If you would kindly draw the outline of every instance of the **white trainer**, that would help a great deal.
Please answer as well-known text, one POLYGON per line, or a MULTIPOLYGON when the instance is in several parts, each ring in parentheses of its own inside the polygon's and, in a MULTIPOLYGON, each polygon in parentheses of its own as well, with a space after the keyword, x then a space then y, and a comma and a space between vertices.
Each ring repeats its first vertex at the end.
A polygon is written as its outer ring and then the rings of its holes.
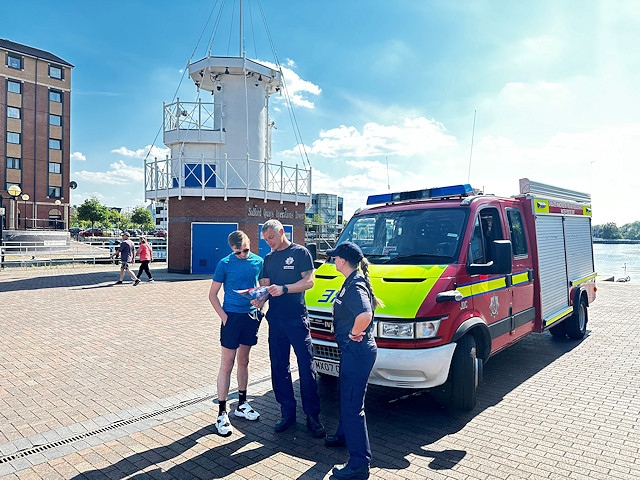
POLYGON ((219 415, 215 424, 215 428, 220 436, 226 437, 230 436, 233 432, 233 428, 229 420, 227 412, 223 412, 219 415))
POLYGON ((245 419, 253 421, 258 419, 261 415, 251 407, 249 403, 245 401, 242 405, 239 405, 236 409, 234 413, 236 416, 245 418, 245 419))

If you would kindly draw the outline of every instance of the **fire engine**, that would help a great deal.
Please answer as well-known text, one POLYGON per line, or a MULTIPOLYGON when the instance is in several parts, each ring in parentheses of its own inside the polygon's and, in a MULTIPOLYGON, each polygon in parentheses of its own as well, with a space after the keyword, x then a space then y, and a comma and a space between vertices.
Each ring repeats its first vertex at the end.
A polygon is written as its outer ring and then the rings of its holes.
MULTIPOLYGON (((521 178, 519 195, 507 198, 475 192, 469 184, 369 196, 366 208, 355 213, 336 242, 351 241, 359 245, 370 264, 369 271, 374 293, 385 305, 375 311, 373 327, 379 354, 369 379, 370 384, 411 389, 428 389, 444 386, 454 407, 471 411, 475 405, 477 388, 481 382, 484 365, 491 356, 512 345, 531 333, 548 331, 555 337, 583 338, 586 332, 589 304, 595 300, 596 288, 592 240, 590 195, 521 178)), ((333 338, 332 303, 344 280, 330 258, 316 270, 314 287, 306 292, 316 366, 319 374, 339 375, 339 350, 333 338)))

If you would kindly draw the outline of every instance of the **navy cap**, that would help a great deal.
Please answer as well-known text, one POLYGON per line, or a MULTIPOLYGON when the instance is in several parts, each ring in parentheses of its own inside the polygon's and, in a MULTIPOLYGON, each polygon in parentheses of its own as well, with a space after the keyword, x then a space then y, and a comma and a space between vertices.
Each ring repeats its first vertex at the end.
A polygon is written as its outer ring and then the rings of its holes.
POLYGON ((336 247, 332 249, 327 250, 326 253, 327 257, 340 257, 344 259, 351 264, 357 265, 363 258, 364 256, 359 246, 353 242, 347 241, 340 244, 336 247))

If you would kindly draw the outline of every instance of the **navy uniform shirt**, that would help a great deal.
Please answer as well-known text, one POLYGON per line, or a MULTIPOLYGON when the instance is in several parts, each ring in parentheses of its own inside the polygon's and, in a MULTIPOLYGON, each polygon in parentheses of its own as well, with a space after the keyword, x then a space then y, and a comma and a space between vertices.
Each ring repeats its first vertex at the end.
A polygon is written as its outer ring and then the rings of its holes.
MULTIPOLYGON (((355 318, 360 314, 364 312, 372 312, 371 301, 371 294, 366 284, 364 276, 360 271, 356 270, 347 277, 334 302, 333 308, 335 341, 339 345, 345 345, 350 341, 348 337, 354 324, 355 318)), ((372 329, 372 321, 365 330, 365 337, 362 342, 367 342, 367 337, 372 329)))
MULTIPOLYGON (((280 251, 274 250, 267 254, 264 260, 263 269, 260 278, 268 278, 271 284, 280 285, 291 285, 302 279, 302 272, 312 272, 314 268, 313 260, 309 251, 304 247, 292 242, 288 247, 280 251)), ((307 311, 303 292, 285 294, 280 296, 270 297, 267 319, 276 318, 284 318, 307 317, 307 311)))

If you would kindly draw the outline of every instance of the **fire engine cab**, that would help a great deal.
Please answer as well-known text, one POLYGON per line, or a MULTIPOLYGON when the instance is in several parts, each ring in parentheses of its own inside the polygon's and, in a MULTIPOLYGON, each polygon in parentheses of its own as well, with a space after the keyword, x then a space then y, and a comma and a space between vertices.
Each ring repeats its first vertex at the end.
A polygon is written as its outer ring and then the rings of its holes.
MULTIPOLYGON (((532 332, 550 331, 552 336, 582 339, 586 331, 589 304, 595 300, 596 286, 592 240, 590 195, 521 178, 519 195, 509 198, 478 194, 468 184, 370 196, 366 208, 355 213, 336 243, 348 240, 357 243, 370 263, 369 272, 375 294, 384 304, 374 315, 374 333, 378 347, 378 356, 369 380, 371 384, 412 389, 423 389, 447 385, 453 407, 469 410, 475 406, 477 388, 481 381, 484 363, 494 354, 510 346, 532 332)), ((333 338, 332 303, 344 280, 330 258, 315 271, 315 286, 306 292, 316 366, 319 373, 338 376, 340 352, 333 338)))

